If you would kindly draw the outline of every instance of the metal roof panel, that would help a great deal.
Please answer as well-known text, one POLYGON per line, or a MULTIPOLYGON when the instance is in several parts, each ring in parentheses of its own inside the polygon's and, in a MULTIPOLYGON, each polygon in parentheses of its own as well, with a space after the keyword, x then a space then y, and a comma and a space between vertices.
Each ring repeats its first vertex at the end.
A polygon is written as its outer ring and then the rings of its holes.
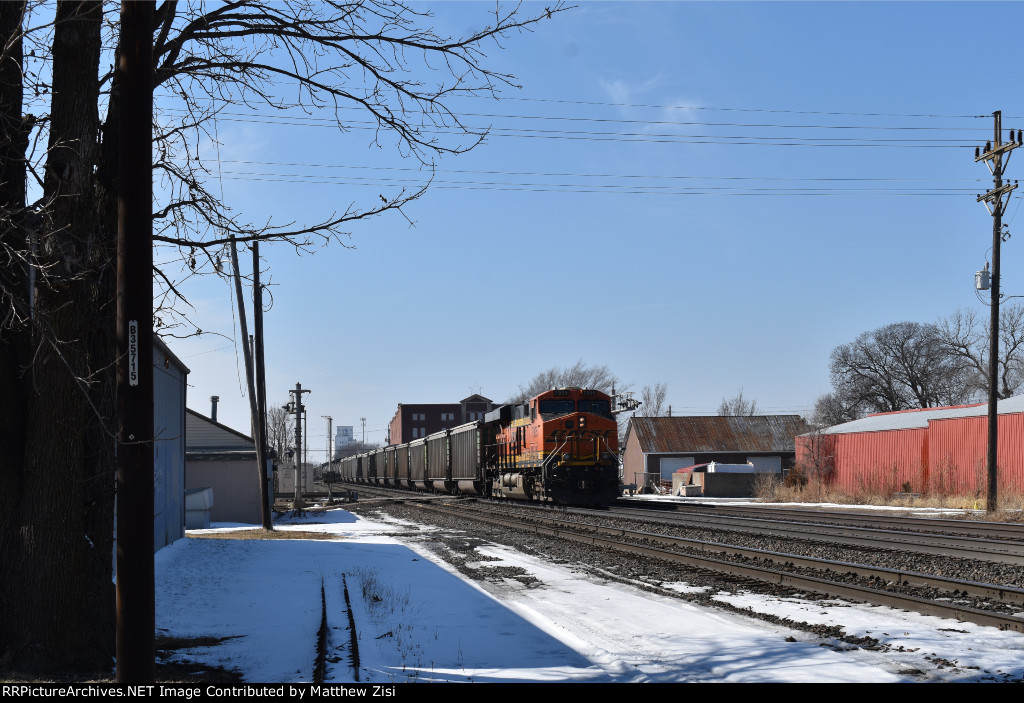
MULTIPOLYGON (((862 432, 872 432, 903 429, 926 428, 931 420, 979 416, 986 416, 988 411, 987 403, 978 405, 931 408, 870 415, 860 419, 823 429, 822 434, 844 434, 862 432)), ((998 414, 1004 414, 1024 412, 1024 395, 998 401, 998 414)))
POLYGON ((794 437, 807 432, 807 426, 799 415, 757 415, 753 416, 693 416, 671 417, 632 417, 631 422, 643 453, 728 452, 794 452, 794 437))

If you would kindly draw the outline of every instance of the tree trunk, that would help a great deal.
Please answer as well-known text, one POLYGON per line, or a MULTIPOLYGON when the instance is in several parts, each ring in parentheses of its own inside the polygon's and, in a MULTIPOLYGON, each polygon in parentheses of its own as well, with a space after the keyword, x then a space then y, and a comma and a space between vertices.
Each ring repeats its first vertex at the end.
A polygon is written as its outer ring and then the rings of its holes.
POLYGON ((112 361, 98 339, 111 339, 114 330, 104 322, 109 304, 105 279, 113 276, 102 242, 109 236, 99 219, 94 172, 98 149, 98 68, 101 45, 101 7, 99 1, 58 3, 53 46, 53 90, 48 158, 45 172, 43 217, 36 233, 38 262, 31 336, 32 368, 23 377, 24 422, 23 459, 4 480, 18 487, 18 493, 6 496, 10 517, 0 555, 5 571, 4 603, 0 615, 7 665, 31 671, 68 670, 109 671, 113 663, 112 506, 114 467, 110 460, 113 442, 100 417, 112 388, 101 371, 112 361))
POLYGON ((26 425, 24 372, 29 363, 29 331, 25 319, 28 313, 27 298, 28 277, 23 258, 28 248, 24 229, 25 199, 25 155, 28 143, 22 118, 22 44, 20 33, 25 2, 0 3, 0 38, 8 48, 0 67, 0 222, 0 281, 4 319, 0 331, 0 439, 4 448, 0 453, 0 545, 0 562, 5 565, 4 585, 0 592, 0 663, 10 658, 12 639, 12 618, 19 608, 12 586, 12 579, 18 572, 11 568, 11 556, 19 551, 19 533, 14 509, 21 499, 26 425))

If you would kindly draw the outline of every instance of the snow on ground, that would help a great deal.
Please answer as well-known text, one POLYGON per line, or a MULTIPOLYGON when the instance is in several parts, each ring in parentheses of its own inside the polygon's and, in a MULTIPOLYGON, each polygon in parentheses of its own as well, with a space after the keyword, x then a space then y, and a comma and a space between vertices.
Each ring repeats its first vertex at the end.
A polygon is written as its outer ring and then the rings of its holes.
POLYGON ((765 503, 756 498, 721 498, 674 496, 665 494, 648 494, 624 497, 625 500, 641 502, 662 502, 719 505, 755 506, 768 510, 775 508, 816 508, 828 511, 841 511, 854 509, 858 512, 880 512, 907 513, 919 517, 963 517, 967 519, 984 519, 985 511, 948 508, 877 505, 862 504, 854 506, 836 503, 777 502, 765 503))
MULTIPOLYGON (((469 581, 408 537, 432 529, 398 521, 374 522, 339 509, 278 525, 278 529, 325 533, 330 539, 273 540, 183 539, 156 553, 158 633, 169 636, 227 638, 218 644, 178 650, 175 657, 240 670, 248 683, 310 682, 321 610, 320 585, 325 584, 332 653, 328 679, 331 683, 355 682, 343 586, 346 582, 358 636, 359 682, 454 681, 491 682, 861 682, 1017 680, 1024 676, 1024 635, 883 608, 832 601, 805 601, 748 594, 718 594, 716 598, 740 608, 805 622, 842 626, 847 635, 878 640, 878 646, 858 647, 729 612, 707 608, 534 558, 498 544, 476 549, 486 567, 518 567, 537 580, 519 577, 501 583, 469 581)), ((220 527, 188 533, 193 536, 238 528, 220 527)), ((692 590, 687 584, 672 584, 674 591, 692 590)))

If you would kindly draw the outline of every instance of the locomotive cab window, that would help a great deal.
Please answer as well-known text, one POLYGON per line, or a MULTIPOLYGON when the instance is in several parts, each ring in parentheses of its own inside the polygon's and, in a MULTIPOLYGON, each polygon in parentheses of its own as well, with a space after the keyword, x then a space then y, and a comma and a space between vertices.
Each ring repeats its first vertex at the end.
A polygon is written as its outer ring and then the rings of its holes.
POLYGON ((606 400, 592 399, 585 398, 580 400, 578 405, 579 412, 584 412, 599 415, 605 417, 611 417, 610 402, 606 400))
POLYGON ((556 416, 569 414, 575 412, 575 401, 571 399, 544 399, 540 401, 540 411, 542 415, 552 415, 556 416))

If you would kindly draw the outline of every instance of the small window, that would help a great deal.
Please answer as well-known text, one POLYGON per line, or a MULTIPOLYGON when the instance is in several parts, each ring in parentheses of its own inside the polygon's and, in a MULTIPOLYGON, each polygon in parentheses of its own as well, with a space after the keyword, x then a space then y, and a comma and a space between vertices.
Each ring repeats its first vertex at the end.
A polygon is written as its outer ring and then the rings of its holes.
POLYGON ((558 400, 550 399, 544 399, 540 401, 540 411, 543 415, 548 414, 552 414, 556 416, 569 414, 575 412, 575 401, 571 399, 558 400))

